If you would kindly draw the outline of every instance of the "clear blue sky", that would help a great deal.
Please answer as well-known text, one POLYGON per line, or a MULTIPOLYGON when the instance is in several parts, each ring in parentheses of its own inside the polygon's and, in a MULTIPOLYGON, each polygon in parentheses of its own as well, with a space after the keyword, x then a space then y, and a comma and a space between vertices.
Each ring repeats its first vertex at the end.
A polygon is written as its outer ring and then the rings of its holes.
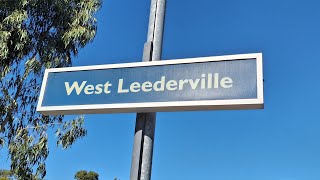
MULTIPOLYGON (((189 112, 157 113, 157 119, 153 165, 152 180, 302 180, 320 180, 320 90, 320 70, 320 0, 293 0, 289 1, 269 0, 260 1, 254 0, 168 0, 165 26, 163 50, 163 59, 171 59, 249 53, 262 52, 264 59, 265 110, 255 110, 189 112)), ((135 114, 114 114, 112 115, 86 115, 85 126, 88 130, 88 136, 74 144, 71 149, 63 150, 56 148, 52 134, 50 142, 50 155, 47 162, 47 180, 72 180, 75 172, 82 169, 99 172, 101 180, 111 180, 115 177, 125 180, 129 179, 135 120, 135 114)), ((142 61, 143 44, 146 40, 150 0, 106 0, 98 14, 98 33, 93 43, 84 48, 74 62, 74 66, 132 62, 142 61)))

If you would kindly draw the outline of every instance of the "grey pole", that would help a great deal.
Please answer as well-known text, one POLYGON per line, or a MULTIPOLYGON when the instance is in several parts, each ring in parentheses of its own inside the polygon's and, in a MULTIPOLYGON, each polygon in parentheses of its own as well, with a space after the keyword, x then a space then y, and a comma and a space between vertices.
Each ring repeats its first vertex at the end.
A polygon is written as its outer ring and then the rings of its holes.
MULTIPOLYGON (((130 180, 150 180, 151 178, 152 161, 153 151, 154 138, 156 119, 156 113, 138 113, 137 115, 133 149, 131 169, 130 176, 130 180)), ((143 61, 154 61, 161 60, 162 46, 163 32, 164 26, 165 10, 166 0, 151 0, 150 12, 148 32, 148 36, 147 41, 144 46, 143 61)))

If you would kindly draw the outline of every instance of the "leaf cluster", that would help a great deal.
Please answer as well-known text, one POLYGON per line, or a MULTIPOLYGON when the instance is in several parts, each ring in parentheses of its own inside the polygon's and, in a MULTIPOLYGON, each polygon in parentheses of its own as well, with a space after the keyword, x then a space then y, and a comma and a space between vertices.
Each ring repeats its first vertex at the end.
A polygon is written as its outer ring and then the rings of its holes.
POLYGON ((79 171, 75 174, 74 179, 79 180, 99 180, 99 174, 92 171, 86 172, 88 171, 82 170, 79 171))
POLYGON ((1 169, 0 172, 0 180, 12 180, 12 176, 13 176, 12 172, 8 170, 5 170, 1 169))

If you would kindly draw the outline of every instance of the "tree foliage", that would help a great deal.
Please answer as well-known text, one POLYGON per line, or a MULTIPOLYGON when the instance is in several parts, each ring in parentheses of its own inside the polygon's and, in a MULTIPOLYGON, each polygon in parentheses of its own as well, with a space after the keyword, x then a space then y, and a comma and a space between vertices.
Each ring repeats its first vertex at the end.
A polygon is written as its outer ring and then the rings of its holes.
POLYGON ((8 155, 11 161, 11 171, 17 179, 27 180, 28 179, 42 178, 46 175, 45 160, 49 155, 47 130, 52 128, 56 131, 57 141, 64 148, 69 148, 77 139, 86 135, 86 130, 82 127, 83 123, 83 117, 81 116, 69 121, 65 120, 63 116, 45 116, 36 112, 36 105, 43 75, 45 68, 67 67, 72 65, 71 61, 72 57, 76 56, 79 50, 93 40, 97 30, 95 14, 101 5, 100 0, 0 0, 0 117, 0 149, 7 148, 9 152, 8 155))
POLYGON ((13 176, 12 172, 8 170, 0 170, 0 180, 12 180, 12 176, 13 176))
POLYGON ((74 179, 79 180, 99 180, 99 174, 92 171, 86 172, 88 171, 82 170, 79 171, 75 174, 74 179))

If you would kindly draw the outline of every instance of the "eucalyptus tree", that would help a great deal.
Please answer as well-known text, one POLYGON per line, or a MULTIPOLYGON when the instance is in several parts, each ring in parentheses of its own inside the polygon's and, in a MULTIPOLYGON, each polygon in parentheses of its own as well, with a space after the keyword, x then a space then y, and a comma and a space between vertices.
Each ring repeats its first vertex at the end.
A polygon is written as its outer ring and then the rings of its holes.
POLYGON ((72 65, 72 58, 76 56, 79 50, 92 41, 95 36, 97 29, 97 25, 95 14, 101 6, 100 0, 0 0, 0 118, 0 149, 7 148, 9 157, 11 164, 11 171, 17 179, 30 179, 43 178, 46 174, 45 161, 49 154, 48 143, 48 131, 51 129, 56 132, 57 140, 57 144, 62 146, 62 148, 68 148, 78 139, 86 135, 86 131, 83 127, 83 116, 68 120, 65 120, 63 116, 45 116, 36 112, 36 105, 38 98, 42 78, 45 68, 67 67, 72 65))

